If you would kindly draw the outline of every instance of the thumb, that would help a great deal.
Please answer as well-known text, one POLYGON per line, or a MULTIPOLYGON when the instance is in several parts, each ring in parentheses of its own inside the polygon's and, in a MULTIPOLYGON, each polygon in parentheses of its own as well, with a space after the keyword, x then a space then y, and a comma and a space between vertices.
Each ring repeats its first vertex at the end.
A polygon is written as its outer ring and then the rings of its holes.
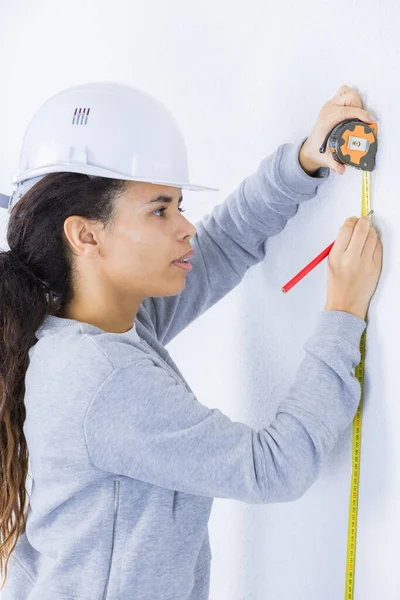
POLYGON ((329 161, 329 166, 332 170, 341 175, 345 173, 346 169, 345 165, 336 161, 333 157, 330 157, 328 163, 329 161))

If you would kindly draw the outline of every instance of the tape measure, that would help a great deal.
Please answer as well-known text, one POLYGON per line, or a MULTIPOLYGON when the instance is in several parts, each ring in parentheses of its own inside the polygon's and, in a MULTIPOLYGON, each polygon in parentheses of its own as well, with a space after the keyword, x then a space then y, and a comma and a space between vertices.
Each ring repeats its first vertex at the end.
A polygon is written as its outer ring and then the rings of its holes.
MULTIPOLYGON (((370 171, 374 170, 377 147, 377 125, 364 123, 358 119, 348 119, 337 124, 327 135, 319 151, 324 154, 329 137, 329 148, 333 157, 336 161, 362 170, 362 196, 361 217, 365 216, 371 209, 370 200, 370 171)), ((345 600, 353 600, 356 556, 357 524, 359 488, 361 448, 362 418, 362 412, 364 393, 364 382, 366 335, 365 328, 360 341, 360 349, 361 359, 355 370, 355 375, 360 384, 361 391, 359 404, 352 425, 352 464, 350 494, 350 502, 348 524, 347 557, 346 566, 345 600)))
POLYGON ((364 171, 372 171, 375 166, 375 160, 377 149, 377 124, 368 124, 358 119, 347 119, 334 126, 327 134, 319 151, 320 153, 324 153, 329 139, 329 148, 333 157, 337 162, 349 165, 364 171))

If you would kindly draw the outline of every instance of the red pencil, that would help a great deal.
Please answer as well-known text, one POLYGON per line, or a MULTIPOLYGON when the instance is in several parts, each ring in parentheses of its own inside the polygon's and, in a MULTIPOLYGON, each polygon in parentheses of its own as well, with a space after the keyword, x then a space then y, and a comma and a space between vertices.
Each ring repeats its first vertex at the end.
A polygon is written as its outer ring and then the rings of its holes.
MULTIPOLYGON (((307 274, 325 258, 328 256, 335 242, 335 240, 307 265, 287 283, 282 287, 282 291, 285 293, 287 292, 295 285, 307 274)), ((373 213, 372 209, 367 215, 367 216, 373 213)))

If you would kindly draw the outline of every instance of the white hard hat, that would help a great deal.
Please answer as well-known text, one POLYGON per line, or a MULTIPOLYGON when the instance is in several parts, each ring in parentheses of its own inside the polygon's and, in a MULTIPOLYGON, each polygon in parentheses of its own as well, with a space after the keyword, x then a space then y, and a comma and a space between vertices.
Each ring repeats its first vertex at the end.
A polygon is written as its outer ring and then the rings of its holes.
POLYGON ((71 172, 111 178, 146 182, 198 191, 219 189, 189 182, 187 152, 183 136, 175 119, 162 103, 151 95, 129 85, 112 82, 98 82, 71 87, 53 96, 42 105, 29 123, 24 137, 17 170, 11 180, 16 187, 10 198, 2 194, 1 206, 7 197, 9 213, 18 200, 36 183, 47 174, 57 172, 71 172))

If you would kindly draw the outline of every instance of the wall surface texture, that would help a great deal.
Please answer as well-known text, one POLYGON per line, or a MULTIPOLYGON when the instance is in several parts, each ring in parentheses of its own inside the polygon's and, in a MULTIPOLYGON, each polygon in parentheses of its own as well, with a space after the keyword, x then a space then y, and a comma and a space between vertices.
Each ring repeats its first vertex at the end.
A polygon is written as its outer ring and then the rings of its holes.
MULTIPOLYGON (((378 5, 374 2, 309 0, 272 2, 268 0, 185 2, 181 0, 115 0, 55 1, 0 0, 0 71, 2 75, 0 105, 0 192, 10 194, 22 137, 32 115, 47 98, 69 86, 100 80, 120 81, 140 87, 162 100, 176 116, 186 139, 191 180, 219 188, 218 192, 184 192, 185 217, 195 223, 219 203, 279 145, 309 135, 321 107, 343 83, 358 88, 366 107, 379 116, 379 147, 376 168, 372 176, 372 203, 383 242, 383 271, 369 309, 355 596, 355 600, 397 600, 400 596, 400 531, 398 499, 400 494, 399 379, 397 336, 400 332, 397 309, 400 297, 400 236, 394 235, 399 222, 399 191, 397 187, 398 81, 400 6, 394 0, 378 5)), ((304 354, 303 345, 313 333, 318 314, 325 304, 327 262, 322 263, 286 296, 280 287, 333 240, 346 217, 361 214, 361 172, 348 168, 343 176, 333 173, 316 198, 302 206, 280 235, 268 241, 267 258, 247 272, 242 283, 171 342, 168 349, 200 401, 258 429, 273 419, 277 405, 284 400, 304 354)), ((345 432, 318 480, 298 502, 252 506, 236 501, 216 499, 209 525, 213 555, 210 600, 337 600, 344 597, 351 452, 351 428, 345 432)), ((6 212, 1 210, 2 244, 5 248, 6 212)))

